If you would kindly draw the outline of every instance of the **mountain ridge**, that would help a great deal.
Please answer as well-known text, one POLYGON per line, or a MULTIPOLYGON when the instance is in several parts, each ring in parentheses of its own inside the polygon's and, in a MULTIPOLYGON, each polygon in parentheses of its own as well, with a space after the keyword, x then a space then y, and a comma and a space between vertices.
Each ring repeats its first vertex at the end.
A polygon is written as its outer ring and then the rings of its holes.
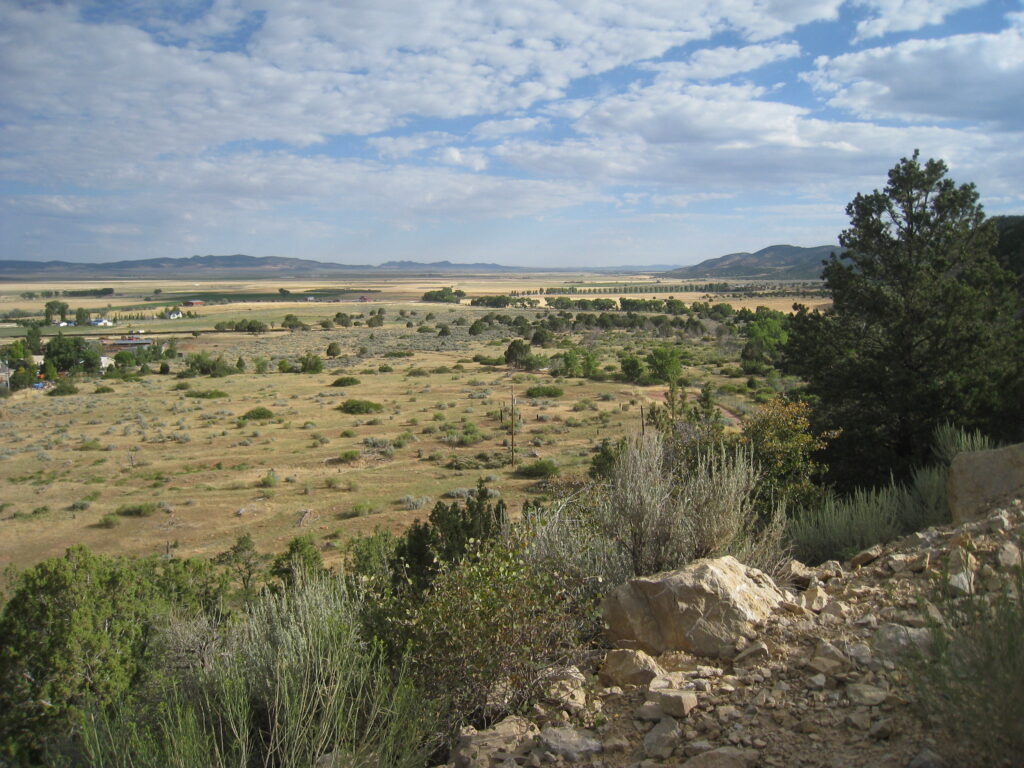
POLYGON ((737 252, 706 260, 695 265, 682 267, 663 273, 661 277, 678 278, 731 278, 797 280, 816 280, 821 278, 822 262, 834 252, 840 254, 843 250, 838 244, 807 247, 779 244, 768 246, 753 253, 737 252))

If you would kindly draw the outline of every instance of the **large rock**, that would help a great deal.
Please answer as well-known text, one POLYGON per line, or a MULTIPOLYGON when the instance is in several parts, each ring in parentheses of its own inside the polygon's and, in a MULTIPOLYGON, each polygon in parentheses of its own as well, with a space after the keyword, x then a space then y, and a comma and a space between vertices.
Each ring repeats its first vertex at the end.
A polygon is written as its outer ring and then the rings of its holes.
POLYGON ((545 727, 539 736, 539 744, 542 749, 565 758, 571 762, 576 762, 590 755, 600 753, 603 748, 592 732, 575 728, 570 726, 564 727, 545 727))
POLYGON ((607 685, 617 686, 632 685, 645 685, 665 672, 651 656, 642 651, 630 649, 614 649, 609 651, 599 672, 600 679, 607 685))
POLYGON ((977 519, 989 510, 990 505, 1009 496, 1024 494, 1024 442, 1007 447, 993 450, 961 453, 954 458, 950 467, 947 492, 953 523, 957 525, 977 519))
POLYGON ((492 727, 482 731, 469 727, 462 730, 460 737, 452 753, 452 759, 456 768, 491 768, 492 764, 500 763, 517 753, 531 748, 539 732, 536 726, 524 718, 517 716, 509 716, 492 727))
POLYGON ((681 650, 703 656, 716 658, 729 654, 740 636, 749 632, 751 623, 766 619, 785 597, 769 577, 756 569, 746 567, 730 555, 722 558, 699 560, 679 570, 634 579, 614 590, 605 601, 604 614, 610 639, 621 647, 639 649, 649 653, 660 654, 669 650, 681 650))

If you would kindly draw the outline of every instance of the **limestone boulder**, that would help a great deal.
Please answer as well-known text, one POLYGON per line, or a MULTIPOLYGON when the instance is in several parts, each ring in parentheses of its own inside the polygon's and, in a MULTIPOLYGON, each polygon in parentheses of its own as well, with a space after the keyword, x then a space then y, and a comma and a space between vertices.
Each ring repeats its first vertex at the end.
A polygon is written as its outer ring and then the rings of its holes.
POLYGON ((610 640, 619 647, 643 650, 648 653, 659 654, 669 651, 682 651, 713 658, 729 656, 741 636, 750 635, 752 623, 766 619, 785 598, 772 579, 759 570, 747 567, 730 556, 700 560, 678 570, 633 579, 612 591, 604 604, 604 615, 610 640))
POLYGON ((609 651, 599 672, 600 679, 607 685, 645 685, 655 678, 665 673, 656 660, 643 651, 630 649, 614 649, 609 651))
POLYGON ((991 504, 1007 497, 1024 495, 1024 442, 998 449, 957 454, 950 467, 947 492, 953 523, 957 525, 977 519, 987 512, 991 504))
POLYGON ((562 757, 571 762, 576 762, 591 755, 599 753, 603 750, 601 742, 597 740, 592 732, 568 726, 564 727, 545 727, 539 736, 539 745, 543 750, 562 757))

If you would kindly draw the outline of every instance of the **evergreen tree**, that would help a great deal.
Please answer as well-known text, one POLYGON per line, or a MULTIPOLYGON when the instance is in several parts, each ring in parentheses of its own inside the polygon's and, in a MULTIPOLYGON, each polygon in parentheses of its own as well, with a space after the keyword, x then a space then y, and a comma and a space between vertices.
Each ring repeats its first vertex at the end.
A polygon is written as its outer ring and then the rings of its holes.
POLYGON ((1002 268, 992 253, 997 233, 985 219, 974 184, 955 185, 942 161, 919 162, 917 151, 911 159, 902 159, 890 172, 885 190, 857 196, 847 207, 851 225, 838 240, 848 250, 827 260, 823 276, 834 303, 825 313, 799 306, 785 351, 786 369, 806 379, 814 404, 815 431, 840 430, 826 452, 831 478, 843 488, 888 482, 892 472, 898 479, 926 460, 934 428, 947 421, 1007 439, 1020 439, 1024 410, 1024 336, 1013 275, 1002 268))

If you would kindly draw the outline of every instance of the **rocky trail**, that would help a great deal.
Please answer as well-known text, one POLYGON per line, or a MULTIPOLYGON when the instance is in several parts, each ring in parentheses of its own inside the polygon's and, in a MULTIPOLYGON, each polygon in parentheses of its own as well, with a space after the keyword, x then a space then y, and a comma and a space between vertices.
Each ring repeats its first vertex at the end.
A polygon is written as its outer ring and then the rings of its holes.
POLYGON ((566 669, 551 685, 548 698, 525 717, 510 716, 484 731, 465 729, 451 757, 453 768, 515 768, 519 766, 578 766, 582 768, 752 768, 759 766, 938 768, 972 764, 941 729, 924 721, 911 699, 907 674, 899 656, 929 642, 931 621, 941 621, 943 600, 1002 591, 1021 562, 1024 504, 1016 497, 958 526, 933 528, 863 551, 846 563, 830 562, 812 569, 792 560, 779 583, 729 557, 695 562, 682 570, 636 579, 614 590, 605 603, 605 616, 612 648, 593 670, 566 669))

